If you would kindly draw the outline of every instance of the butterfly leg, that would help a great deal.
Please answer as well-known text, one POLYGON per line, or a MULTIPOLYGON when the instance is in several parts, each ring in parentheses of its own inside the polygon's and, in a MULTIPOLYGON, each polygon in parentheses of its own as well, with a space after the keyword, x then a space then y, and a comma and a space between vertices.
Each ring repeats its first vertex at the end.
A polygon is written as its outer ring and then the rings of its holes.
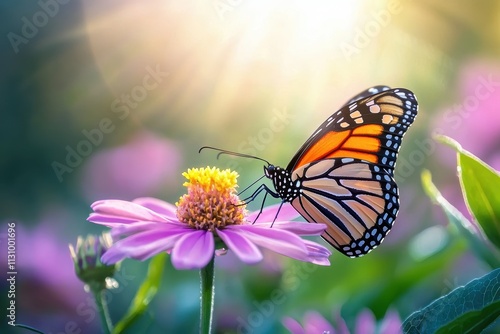
MULTIPOLYGON (((276 220, 282 207, 285 202, 286 201, 282 201, 280 204, 280 205, 278 209, 271 225, 271 228, 274 224, 274 223, 276 220)), ((261 211, 262 213, 262 209, 261 207, 261 211)))
MULTIPOLYGON (((260 216, 263 211, 263 209, 267 195, 268 195, 267 191, 263 199, 260 210, 253 222, 252 224, 254 224, 260 216)), ((282 201, 278 209, 272 222, 270 227, 272 228, 278 216, 285 201, 282 201)))
POLYGON ((279 198, 279 194, 270 189, 267 185, 263 184, 261 184, 251 195, 241 201, 245 204, 248 204, 256 199, 256 198, 261 192, 265 191, 266 195, 269 194, 275 198, 279 198))
MULTIPOLYGON (((241 201, 245 204, 251 203, 250 202, 254 201, 259 194, 264 191, 265 193, 261 205, 259 212, 256 217, 253 223, 255 223, 260 216, 263 210, 264 205, 268 194, 269 194, 275 198, 279 198, 279 195, 264 184, 261 184, 253 193, 253 194, 246 198, 241 201)), ((279 209, 278 212, 279 214, 279 209)))

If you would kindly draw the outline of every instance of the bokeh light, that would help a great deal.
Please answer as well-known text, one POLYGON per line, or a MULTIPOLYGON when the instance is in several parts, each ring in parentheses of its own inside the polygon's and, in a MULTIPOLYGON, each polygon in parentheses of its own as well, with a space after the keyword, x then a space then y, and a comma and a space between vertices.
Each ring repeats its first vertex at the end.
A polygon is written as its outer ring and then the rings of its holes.
MULTIPOLYGON (((205 145, 256 155, 283 167, 319 124, 353 96, 370 86, 382 84, 411 89, 419 100, 419 116, 405 138, 395 172, 401 195, 401 211, 392 232, 377 250, 360 259, 349 259, 334 251, 331 267, 312 269, 278 256, 268 256, 265 262, 248 268, 229 255, 217 264, 216 332, 233 333, 264 305, 273 291, 282 291, 286 299, 256 326, 251 326, 255 333, 286 332, 280 320, 287 315, 299 320, 311 309, 334 321, 332 314, 340 314, 353 329, 359 314, 369 309, 379 322, 389 310, 396 311, 401 319, 457 286, 489 271, 462 242, 457 241, 440 209, 432 204, 421 188, 420 174, 423 168, 431 169, 434 181, 446 198, 467 216, 456 175, 455 153, 431 139, 436 131, 450 136, 496 169, 500 168, 500 69, 500 3, 490 0, 481 3, 390 0, 367 1, 264 1, 224 0, 202 1, 110 1, 102 2, 41 0, 0 4, 2 18, 0 119, 0 207, 2 262, 8 221, 15 221, 18 227, 19 263, 18 319, 49 333, 64 332, 68 323, 90 333, 100 326, 97 316, 91 317, 83 287, 69 275, 71 262, 67 245, 76 241, 77 236, 104 230, 86 221, 92 202, 105 198, 128 199, 152 195, 174 204, 184 192, 182 171, 190 167, 214 166, 238 170, 240 190, 262 176, 262 162, 197 151, 205 145)), ((198 273, 174 270, 168 263, 161 290, 150 307, 154 318, 140 319, 135 328, 147 328, 148 333, 196 331, 198 318, 198 273)), ((114 320, 122 317, 146 273, 147 262, 124 261, 118 289, 112 294, 111 315, 114 320)), ((10 329, 4 321, 0 322, 0 333, 10 329)), ((248 208, 259 209, 259 199, 248 208)), ((8 302, 4 293, 0 301, 8 302)))

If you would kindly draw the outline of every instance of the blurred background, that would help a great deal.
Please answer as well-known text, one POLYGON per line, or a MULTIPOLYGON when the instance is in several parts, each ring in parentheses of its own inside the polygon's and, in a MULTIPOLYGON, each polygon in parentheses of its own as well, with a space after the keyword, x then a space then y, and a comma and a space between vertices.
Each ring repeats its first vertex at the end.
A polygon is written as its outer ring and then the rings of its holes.
MULTIPOLYGON (((445 293, 489 271, 489 267, 472 255, 465 243, 448 229, 443 213, 426 198, 419 179, 422 168, 430 169, 442 193, 467 216, 456 176, 455 154, 431 139, 433 133, 448 134, 496 169, 500 168, 500 4, 496 1, 437 3, 433 1, 249 1, 239 0, 181 1, 116 1, 97 2, 44 0, 0 2, 1 29, 0 122, 0 202, 2 274, 6 272, 6 223, 15 221, 17 236, 17 321, 51 333, 95 333, 100 325, 93 303, 74 274, 67 244, 76 242, 77 236, 104 230, 86 221, 92 201, 110 198, 129 200, 150 195, 174 203, 184 193, 182 171, 190 167, 214 166, 238 170, 241 189, 262 175, 262 162, 224 157, 216 161, 214 152, 197 153, 200 146, 209 145, 259 156, 283 167, 318 125, 351 97, 371 86, 380 84, 411 89, 420 101, 419 115, 404 141, 396 171, 402 202, 397 224, 382 246, 365 257, 351 260, 334 251, 330 267, 311 267, 270 253, 263 263, 249 268, 229 254, 216 260, 216 328, 218 333, 257 333, 284 332, 281 320, 285 315, 301 320, 306 311, 317 310, 333 323, 339 313, 351 329, 358 314, 369 308, 379 321, 389 309, 397 312, 402 319, 445 293), (263 307, 273 291, 283 291, 284 302, 269 309, 263 307)), ((148 313, 134 328, 149 333, 198 331, 199 274, 194 271, 176 272, 168 262, 161 290, 148 313)), ((111 316, 116 322, 125 312, 145 274, 147 263, 125 260, 118 280, 120 286, 111 296, 111 316)), ((6 320, 1 321, 0 332, 7 329, 6 320)), ((8 296, 3 291, 0 300, 6 304, 8 296)), ((3 278, 0 287, 8 289, 3 278)))

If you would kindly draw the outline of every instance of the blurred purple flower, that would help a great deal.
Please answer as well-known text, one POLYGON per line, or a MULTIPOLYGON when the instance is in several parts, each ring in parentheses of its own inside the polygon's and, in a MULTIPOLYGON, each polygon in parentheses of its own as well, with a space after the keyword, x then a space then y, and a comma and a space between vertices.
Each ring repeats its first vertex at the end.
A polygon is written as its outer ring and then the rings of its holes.
MULTIPOLYGON (((97 319, 94 306, 89 301, 89 297, 74 272, 74 265, 67 249, 68 241, 60 232, 63 228, 55 222, 68 218, 62 218, 51 212, 48 217, 42 219, 40 223, 33 227, 27 228, 24 223, 17 221, 8 221, 15 223, 16 259, 16 304, 19 311, 16 322, 28 324, 44 331, 64 331, 68 322, 74 323, 74 328, 78 329, 83 332, 93 332, 98 330, 98 322, 92 320, 97 319)), ((6 255, 7 251, 6 246, 2 246, 0 262, 0 267, 4 273, 8 272, 6 255)), ((7 245, 7 235, 0 233, 0 245, 7 245)), ((2 231, 8 231, 5 227, 2 231)))
MULTIPOLYGON (((332 325, 319 313, 315 311, 309 311, 304 316, 303 325, 291 317, 285 317, 282 321, 283 325, 293 334, 314 334, 318 333, 341 334, 349 334, 350 332, 344 320, 341 318, 339 313, 335 316, 336 320, 337 328, 332 325)), ((356 318, 355 329, 352 333, 355 334, 373 334, 377 333, 384 334, 397 334, 402 333, 402 322, 397 312, 389 310, 386 314, 384 319, 377 325, 376 319, 371 311, 365 308, 356 318)))
MULTIPOLYGON (((74 266, 71 258, 68 253, 67 248, 68 243, 64 241, 65 238, 57 233, 57 228, 48 222, 43 222, 30 229, 25 228, 21 223, 16 222, 16 260, 22 278, 30 277, 39 282, 39 286, 45 286, 58 292, 58 296, 72 304, 76 304, 85 299, 86 295, 81 283, 74 274, 74 266)), ((58 297, 54 295, 51 297, 58 297)))
MULTIPOLYGON (((463 148, 477 156, 495 169, 500 169, 500 152, 498 148, 500 144, 500 66, 496 63, 478 60, 474 60, 463 66, 458 78, 458 97, 452 102, 434 119, 434 123, 430 128, 431 134, 437 133, 447 135, 459 142, 463 148)), ((470 220, 472 217, 464 201, 461 189, 455 173, 449 172, 456 170, 457 162, 456 152, 447 145, 432 142, 435 148, 431 151, 436 158, 443 166, 442 172, 435 178, 441 180, 439 186, 444 197, 470 220)), ((437 209, 435 215, 437 221, 442 221, 442 211, 437 209)))
POLYGON ((170 175, 178 175, 181 163, 180 153, 173 142, 148 132, 141 132, 133 137, 129 142, 119 147, 100 151, 94 154, 85 167, 84 174, 83 191, 87 198, 91 200, 97 198, 110 197, 133 198, 156 192, 172 183, 175 179, 170 175))
MULTIPOLYGON (((479 157, 496 169, 500 169, 500 153, 498 149, 500 142, 500 66, 496 63, 476 60, 463 67, 458 79, 460 94, 456 102, 447 107, 436 120, 430 131, 450 136, 456 140, 466 149, 479 157)), ((456 164, 456 156, 453 150, 446 146, 437 145, 438 152, 437 157, 448 166, 453 168, 456 164)))
POLYGON ((144 260, 164 251, 170 252, 173 265, 178 269, 195 269, 205 267, 214 254, 221 255, 228 249, 232 250, 244 263, 253 264, 262 260, 263 256, 258 246, 262 247, 292 258, 321 265, 330 265, 328 258, 331 252, 323 246, 308 240, 302 239, 298 236, 320 235, 327 226, 320 224, 311 224, 289 221, 299 215, 291 206, 283 206, 279 216, 286 221, 272 222, 278 209, 277 205, 263 209, 259 222, 252 224, 258 213, 247 214, 235 193, 237 173, 207 168, 203 169, 191 169, 183 174, 190 181, 185 183, 188 188, 188 194, 184 195, 176 206, 154 198, 139 198, 131 202, 118 200, 106 200, 93 203, 92 207, 94 211, 87 220, 111 227, 111 234, 115 242, 102 258, 104 263, 114 263, 128 257, 140 260, 144 260))
MULTIPOLYGON (((285 317, 282 321, 283 325, 293 334, 301 334, 324 333, 328 333, 332 334, 337 333, 333 326, 319 313, 315 311, 308 311, 304 316, 304 325, 302 326, 299 322, 294 319, 289 317, 285 317)), ((339 328, 339 333, 347 333, 340 330, 339 328)), ((339 327, 344 327, 342 325, 339 327)))

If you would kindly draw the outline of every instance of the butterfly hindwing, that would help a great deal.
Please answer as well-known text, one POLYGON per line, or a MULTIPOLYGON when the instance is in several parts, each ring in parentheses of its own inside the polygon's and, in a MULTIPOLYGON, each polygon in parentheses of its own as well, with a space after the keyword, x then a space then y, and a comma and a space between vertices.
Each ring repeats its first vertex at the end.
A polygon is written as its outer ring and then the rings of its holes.
POLYGON ((401 88, 386 90, 387 86, 377 86, 376 90, 381 92, 363 98, 371 89, 361 93, 351 100, 362 97, 344 106, 325 121, 303 145, 289 163, 287 170, 291 172, 303 165, 319 160, 331 158, 342 158, 349 157, 368 161, 383 167, 392 175, 402 138, 416 116, 418 105, 414 94, 408 90, 401 88))
POLYGON ((321 236, 334 247, 347 256, 354 257, 364 255, 380 244, 391 229, 399 209, 399 200, 398 189, 393 177, 382 168, 374 164, 358 159, 344 158, 342 159, 325 159, 304 165, 295 170, 292 175, 292 182, 300 184, 301 194, 291 202, 294 207, 308 222, 323 223, 329 226, 321 236))

